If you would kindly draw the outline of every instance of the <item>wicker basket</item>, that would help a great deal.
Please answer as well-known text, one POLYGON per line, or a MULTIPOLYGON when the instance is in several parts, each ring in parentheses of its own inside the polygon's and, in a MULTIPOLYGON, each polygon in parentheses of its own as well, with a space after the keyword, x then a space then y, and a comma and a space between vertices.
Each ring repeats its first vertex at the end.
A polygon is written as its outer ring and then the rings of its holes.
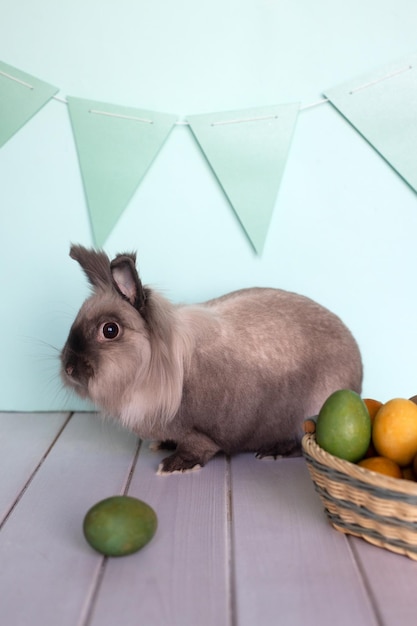
POLYGON ((317 445, 314 434, 305 434, 302 441, 303 453, 306 459, 310 474, 331 523, 337 530, 360 537, 373 544, 417 560, 417 484, 412 481, 393 478, 373 472, 331 455, 317 445))

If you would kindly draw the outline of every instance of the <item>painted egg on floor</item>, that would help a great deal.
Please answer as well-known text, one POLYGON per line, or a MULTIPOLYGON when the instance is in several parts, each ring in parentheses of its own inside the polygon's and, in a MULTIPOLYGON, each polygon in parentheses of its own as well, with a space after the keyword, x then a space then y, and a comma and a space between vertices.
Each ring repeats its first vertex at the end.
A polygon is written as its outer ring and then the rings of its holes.
POLYGON ((107 556, 123 556, 136 552, 149 542, 155 534, 157 527, 157 517, 155 511, 145 502, 129 496, 113 496, 98 502, 86 513, 83 524, 84 535, 89 545, 97 551, 107 556))

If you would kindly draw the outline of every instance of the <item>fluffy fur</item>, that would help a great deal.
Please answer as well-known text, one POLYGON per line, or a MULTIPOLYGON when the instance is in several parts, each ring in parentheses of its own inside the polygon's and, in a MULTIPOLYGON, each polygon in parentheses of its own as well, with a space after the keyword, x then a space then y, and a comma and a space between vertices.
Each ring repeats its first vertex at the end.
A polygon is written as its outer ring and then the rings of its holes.
POLYGON ((168 442, 176 451, 162 462, 161 472, 184 471, 205 463, 220 450, 228 454, 252 450, 260 456, 299 453, 304 419, 317 414, 325 399, 336 389, 347 388, 361 392, 362 364, 358 347, 350 332, 337 316, 306 297, 279 289, 257 288, 240 290, 199 305, 174 305, 155 291, 143 286, 136 271, 134 254, 118 255, 111 263, 104 253, 73 245, 70 254, 81 265, 93 288, 93 294, 82 306, 72 326, 61 356, 63 382, 82 396, 89 398, 106 413, 116 418, 143 438, 168 442))

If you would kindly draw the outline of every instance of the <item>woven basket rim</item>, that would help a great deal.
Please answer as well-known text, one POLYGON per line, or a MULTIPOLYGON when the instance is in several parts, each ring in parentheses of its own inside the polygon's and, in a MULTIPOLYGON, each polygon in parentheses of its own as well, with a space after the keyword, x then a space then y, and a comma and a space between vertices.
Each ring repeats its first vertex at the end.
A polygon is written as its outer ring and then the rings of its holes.
POLYGON ((334 456, 326 451, 317 444, 314 432, 304 435, 302 441, 302 447, 304 456, 309 457, 325 467, 338 472, 346 476, 373 487, 393 492, 400 498, 403 496, 413 496, 417 497, 417 483, 410 480, 397 478, 386 476, 334 456))

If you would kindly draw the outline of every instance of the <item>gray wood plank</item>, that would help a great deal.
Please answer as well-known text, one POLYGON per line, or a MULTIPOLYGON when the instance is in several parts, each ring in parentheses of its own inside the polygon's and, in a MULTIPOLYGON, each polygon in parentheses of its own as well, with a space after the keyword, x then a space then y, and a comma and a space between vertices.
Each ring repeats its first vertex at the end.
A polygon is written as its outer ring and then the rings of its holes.
POLYGON ((136 626, 140 623, 155 626, 227 626, 230 622, 229 558, 227 509, 228 491, 227 460, 221 456, 215 458, 200 470, 180 475, 158 476, 155 472, 163 453, 151 452, 146 442, 142 446, 137 465, 128 493, 147 502, 156 510, 159 522, 157 533, 149 544, 136 554, 125 558, 108 560, 97 602, 92 615, 91 626, 113 626, 118 623, 127 626, 136 626))
POLYGON ((83 517, 90 506, 102 498, 119 493, 123 490, 137 445, 136 437, 119 430, 109 423, 105 423, 92 414, 75 414, 68 424, 3 527, 0 536, 0 598, 2 622, 16 626, 73 626, 81 622, 89 604, 91 592, 103 558, 93 551, 86 543, 82 534, 83 517))
POLYGON ((155 472, 163 453, 152 453, 143 442, 128 493, 151 504, 158 514, 159 528, 152 542, 137 554, 119 559, 104 559, 87 545, 82 535, 82 520, 89 507, 100 499, 123 491, 129 478, 137 447, 137 438, 92 414, 75 414, 64 428, 66 414, 0 414, 1 470, 0 501, 5 512, 29 480, 33 477, 0 530, 0 621, 17 626, 103 626, 149 624, 153 626, 248 626, 269 622, 289 625, 388 626, 415 626, 417 563, 331 529, 302 459, 257 462, 252 455, 238 455, 229 462, 220 455, 200 471, 184 475, 157 476, 155 472), (229 508, 229 486, 233 491, 229 508))
POLYGON ((61 413, 35 414, 23 413, 0 413, 0 475, 2 479, 0 483, 0 524, 12 507, 20 493, 50 447, 69 415, 61 413))
POLYGON ((415 626, 417 619, 416 615, 417 609, 416 591, 417 579, 417 562, 406 557, 372 545, 359 538, 350 537, 349 540, 362 570, 366 586, 369 590, 382 624, 386 626, 415 626))
POLYGON ((308 474, 304 459, 283 459, 275 461, 260 461, 245 454, 232 459, 231 475, 233 511, 235 584, 237 619, 238 626, 252 626, 256 624, 276 623, 277 615, 285 626, 297 625, 345 626, 371 626, 378 623, 345 535, 336 531, 329 525, 308 474))

